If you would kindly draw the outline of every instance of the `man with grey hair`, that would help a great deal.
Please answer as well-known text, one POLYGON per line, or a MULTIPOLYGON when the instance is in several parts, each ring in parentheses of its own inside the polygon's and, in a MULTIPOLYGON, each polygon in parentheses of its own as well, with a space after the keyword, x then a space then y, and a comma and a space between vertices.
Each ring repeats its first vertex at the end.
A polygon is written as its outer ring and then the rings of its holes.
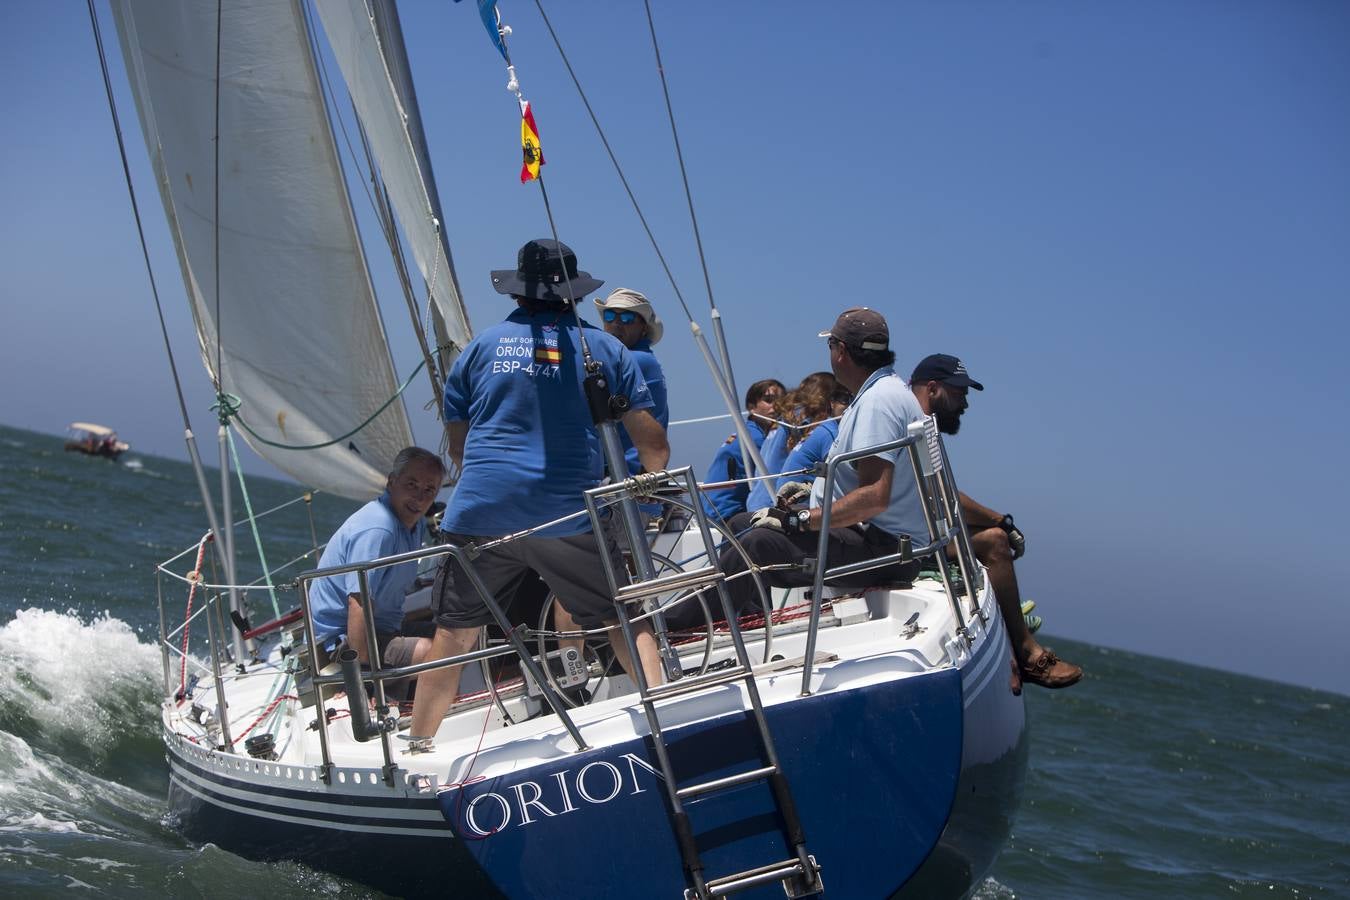
MULTIPOLYGON (((863 306, 844 310, 830 329, 818 335, 826 339, 833 375, 856 398, 843 415, 829 456, 837 456, 905 437, 909 423, 922 419, 923 412, 894 369, 887 322, 879 312, 863 306)), ((834 482, 826 565, 832 568, 893 553, 901 533, 923 538, 928 532, 916 486, 906 472, 894 472, 900 452, 893 450, 862 458, 839 468, 834 482)), ((802 587, 814 582, 802 563, 817 553, 825 479, 816 479, 813 485, 798 481, 780 484, 774 505, 754 511, 741 543, 750 560, 760 566, 794 565, 764 573, 765 581, 777 587, 802 587), (809 507, 797 505, 809 497, 809 507)), ((907 581, 915 574, 918 564, 906 562, 833 583, 845 587, 858 587, 882 581, 907 581)), ((738 610, 747 607, 758 594, 754 583, 745 577, 728 580, 728 589, 738 610)), ((748 569, 746 562, 734 548, 726 548, 721 555, 722 569, 730 576, 748 569)))
MULTIPOLYGON (((400 450, 389 471, 384 492, 351 515, 330 539, 319 562, 319 568, 343 566, 420 549, 425 533, 424 517, 443 484, 445 468, 440 456, 416 446, 400 450)), ((309 602, 321 668, 344 646, 355 650, 362 665, 370 662, 357 572, 316 579, 309 587, 309 602)), ((397 667, 425 661, 431 639, 403 634, 403 607, 405 596, 416 577, 417 563, 409 563, 369 570, 367 583, 375 620, 380 663, 384 667, 397 667)))

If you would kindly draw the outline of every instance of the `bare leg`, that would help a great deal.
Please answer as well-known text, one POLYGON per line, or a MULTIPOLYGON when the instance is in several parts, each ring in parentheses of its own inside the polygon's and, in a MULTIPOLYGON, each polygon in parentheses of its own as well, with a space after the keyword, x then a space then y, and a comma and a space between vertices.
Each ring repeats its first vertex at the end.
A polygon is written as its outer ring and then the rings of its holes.
POLYGON ((1028 628, 1021 610, 1020 592, 1014 568, 1012 553, 1006 533, 1000 528, 987 528, 971 534, 972 547, 977 558, 986 568, 1012 646, 1014 658, 1021 670, 1021 679, 1049 687, 1062 687, 1071 685, 1081 678, 1082 671, 1080 667, 1047 654, 1028 628))
POLYGON ((416 641, 412 658, 412 664, 416 665, 433 658, 431 655, 432 643, 432 638, 419 637, 416 641))
POLYGON ((1021 664, 1040 653, 1040 646, 1026 626, 1021 610, 1020 592, 1014 568, 1012 556, 1006 533, 1000 528, 990 528, 974 532, 971 536, 972 547, 978 560, 985 566, 1017 660, 1021 664))
MULTIPOLYGON (((655 686, 664 683, 664 674, 654 633, 649 621, 645 620, 632 626, 637 650, 643 673, 649 686, 655 686)), ((634 667, 620 628, 616 626, 608 629, 608 637, 618 660, 623 668, 630 676, 634 676, 634 667)))
MULTIPOLYGON (((457 695, 462 666, 453 666, 424 672, 420 675, 413 711, 413 719, 409 736, 416 738, 425 738, 434 736, 451 704, 457 695)), ((440 659, 461 654, 470 650, 477 641, 479 628, 463 628, 449 629, 438 626, 430 644, 427 659, 440 659)))
MULTIPOLYGON (((580 630, 569 612, 567 612, 560 602, 555 598, 553 602, 553 607, 555 630, 559 632, 568 632, 580 630)), ((558 643, 560 649, 573 648, 584 658, 584 638, 559 638, 558 643)))

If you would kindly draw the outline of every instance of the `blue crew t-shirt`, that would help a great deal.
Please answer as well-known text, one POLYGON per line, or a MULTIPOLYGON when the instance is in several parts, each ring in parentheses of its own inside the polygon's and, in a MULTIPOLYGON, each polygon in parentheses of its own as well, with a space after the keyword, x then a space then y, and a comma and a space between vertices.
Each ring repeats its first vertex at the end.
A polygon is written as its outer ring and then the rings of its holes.
MULTIPOLYGON (((669 418, 666 384, 662 367, 652 351, 650 341, 644 337, 628 350, 637 365, 651 395, 652 405, 650 412, 664 430, 668 430, 669 418)), ((624 426, 620 423, 618 428, 630 475, 638 473, 642 468, 638 452, 624 426)))
MULTIPOLYGON (((767 473, 756 473, 773 475, 784 470, 783 465, 788 455, 787 440, 792 429, 788 426, 780 424, 769 431, 760 447, 760 454, 767 469, 767 473)), ((746 510, 754 510, 773 505, 775 492, 774 487, 775 478, 753 482, 746 503, 746 510)))
MULTIPOLYGON (((421 548, 424 528, 420 520, 411 528, 404 526, 392 509, 387 492, 359 509, 343 523, 327 543, 317 568, 336 567, 412 551, 421 548)), ((347 596, 360 593, 358 574, 352 572, 318 579, 311 583, 309 598, 316 642, 323 645, 347 631, 347 596)), ((402 627, 405 596, 416 577, 417 563, 410 562, 393 566, 367 570, 368 586, 373 603, 377 633, 396 632, 402 627)))
MULTIPOLYGON (((780 471, 793 471, 812 468, 817 462, 827 459, 830 448, 838 433, 839 420, 832 419, 821 422, 789 453, 780 471)), ((777 480, 776 488, 788 482, 811 481, 813 476, 807 475, 783 476, 777 480)))
MULTIPOLYGON (((704 481, 711 482, 744 479, 747 475, 741 456, 738 438, 734 435, 718 449, 704 481)), ((704 493, 706 511, 726 519, 746 509, 746 503, 750 490, 747 484, 739 484, 731 487, 709 490, 704 493)), ((747 429, 756 447, 762 446, 766 433, 754 418, 747 420, 747 429)))
MULTIPOLYGON (((442 522, 444 532, 476 536, 496 536, 527 529, 584 509, 583 492, 598 485, 604 473, 603 453, 583 392, 584 371, 577 326, 585 327, 590 352, 602 366, 612 392, 628 396, 631 409, 651 409, 652 397, 632 356, 618 340, 569 313, 533 313, 519 308, 504 321, 482 332, 462 351, 446 381, 444 399, 445 420, 469 422, 461 475, 442 522)), ((565 536, 590 531, 589 518, 582 516, 538 533, 543 536, 565 536)))

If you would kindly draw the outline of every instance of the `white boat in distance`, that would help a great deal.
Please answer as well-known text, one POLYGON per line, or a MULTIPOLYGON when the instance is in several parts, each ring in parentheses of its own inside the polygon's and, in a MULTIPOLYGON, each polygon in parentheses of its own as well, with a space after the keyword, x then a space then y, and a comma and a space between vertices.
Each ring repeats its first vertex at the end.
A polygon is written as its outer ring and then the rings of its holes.
POLYGON ((101 456, 115 461, 131 447, 128 443, 121 440, 113 429, 99 424, 83 422, 73 422, 68 427, 64 451, 79 452, 94 456, 101 456))
MULTIPOLYGON (((673 511, 649 537, 655 568, 641 576, 603 571, 624 620, 698 606, 704 624, 668 635, 667 669, 679 677, 663 686, 636 684, 617 670, 597 634, 579 655, 549 621, 549 603, 533 622, 500 621, 498 636, 457 661, 472 663, 430 752, 410 755, 385 683, 437 664, 361 672, 348 660, 318 671, 303 602, 312 571, 296 580, 301 608, 251 628, 246 601, 259 586, 234 583, 231 528, 217 531, 228 583, 207 585, 200 577, 207 539, 161 566, 162 578, 180 578, 211 633, 206 664, 186 653, 183 626, 162 628, 165 692, 161 713, 170 771, 169 804, 184 834, 257 859, 295 859, 404 896, 585 897, 960 896, 978 886, 1008 835, 1026 769, 1026 721, 1022 700, 1010 684, 1010 646, 988 583, 970 551, 942 442, 931 423, 894 442, 921 489, 930 528, 875 565, 957 552, 958 573, 938 564, 932 577, 841 592, 829 582, 864 567, 819 568, 810 592, 760 591, 766 613, 738 619, 725 604, 716 546, 733 538, 705 520, 698 486, 688 468, 613 482, 588 494, 586 516, 659 490, 673 511), (228 636, 210 625, 228 605, 242 628, 228 636), (372 714, 364 682, 374 683, 372 714)), ((306 485, 360 500, 375 495, 397 450, 414 442, 364 260, 311 46, 317 27, 301 3, 113 1, 119 37, 198 330, 202 355, 235 429, 264 457, 306 485)), ((318 0, 313 4, 340 67, 427 294, 433 384, 472 335, 456 285, 393 5, 375 0, 318 0)), ((462 551, 434 546, 364 568, 462 551)))

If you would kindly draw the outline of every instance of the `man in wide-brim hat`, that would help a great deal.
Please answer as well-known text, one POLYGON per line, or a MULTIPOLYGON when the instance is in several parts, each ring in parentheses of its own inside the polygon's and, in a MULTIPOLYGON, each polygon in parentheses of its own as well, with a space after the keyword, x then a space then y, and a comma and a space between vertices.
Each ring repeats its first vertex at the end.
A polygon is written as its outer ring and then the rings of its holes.
POLYGON ((518 253, 518 265, 516 270, 493 270, 490 277, 497 292, 519 298, 546 302, 561 303, 578 300, 601 287, 603 282, 578 269, 575 254, 566 244, 550 239, 538 239, 527 242, 518 253))
MULTIPOLYGON (((462 351, 446 381, 443 403, 450 455, 462 472, 440 526, 450 542, 464 546, 523 531, 563 518, 584 508, 583 492, 599 485, 605 470, 599 441, 582 388, 584 373, 579 333, 585 326, 591 358, 600 364, 613 393, 627 395, 629 408, 620 421, 633 441, 640 463, 653 472, 664 468, 670 456, 664 430, 652 415, 653 399, 634 358, 619 340, 578 320, 573 304, 603 283, 577 268, 576 254, 561 242, 538 238, 520 249, 517 269, 491 272, 495 289, 514 298, 518 307, 502 322, 484 330, 462 351)), ((617 572, 624 568, 618 545, 610 535, 593 533, 589 517, 580 516, 481 552, 472 562, 477 575, 499 602, 509 602, 520 579, 532 568, 549 585, 573 620, 584 629, 611 628, 611 645, 626 671, 634 672, 625 641, 617 633, 615 606, 601 578, 601 553, 608 553, 617 572)), ((476 644, 480 627, 493 619, 458 563, 451 557, 440 569, 433 589, 436 630, 429 658, 463 654, 476 644)), ((427 749, 458 690, 461 666, 425 672, 420 678, 410 734, 415 751, 427 749)), ((664 679, 650 624, 634 624, 638 656, 649 684, 660 684, 664 679)))
MULTIPOLYGON (((597 298, 592 301, 601 315, 604 330, 624 344, 636 361, 651 394, 653 402, 652 414, 664 429, 668 428, 669 416, 666 385, 662 368, 651 348, 663 337, 663 326, 648 299, 640 292, 626 288, 618 288, 602 300, 597 298)), ((621 427, 620 433, 630 474, 642 470, 637 451, 625 429, 621 427)))

